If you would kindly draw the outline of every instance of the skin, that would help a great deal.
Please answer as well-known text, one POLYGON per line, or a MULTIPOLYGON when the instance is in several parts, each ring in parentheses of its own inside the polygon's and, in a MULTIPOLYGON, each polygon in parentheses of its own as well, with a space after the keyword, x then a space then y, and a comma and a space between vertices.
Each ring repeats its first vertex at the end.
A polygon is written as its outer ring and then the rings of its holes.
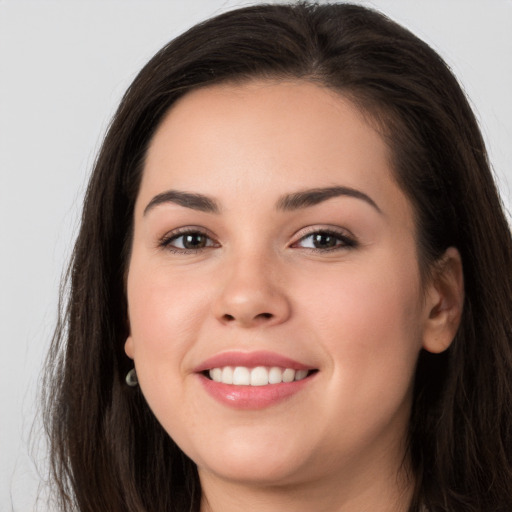
POLYGON ((463 294, 461 262, 457 252, 449 248, 431 282, 421 283, 412 206, 393 178, 387 145, 349 101, 329 90, 308 82, 259 81, 212 86, 189 93, 173 106, 151 141, 134 214, 134 238, 127 280, 131 333, 124 350, 134 360, 141 389, 158 420, 183 450, 197 463, 204 495, 202 511, 333 511, 398 511, 407 509, 412 489, 404 443, 411 406, 413 371, 421 348, 439 353, 450 344, 459 323, 463 294), (218 402, 205 392, 194 369, 207 358, 229 350, 248 352, 267 349, 314 367, 319 371, 296 395, 262 410, 238 410, 218 402), (375 203, 342 194, 308 207, 285 211, 275 207, 283 195, 335 185, 363 193, 375 203), (209 196, 219 207, 219 213, 200 211, 169 200, 147 207, 156 196, 171 189, 209 196), (205 233, 206 246, 198 250, 184 249, 176 229, 188 227, 205 233), (340 234, 331 250, 313 245, 311 233, 328 229, 340 234))

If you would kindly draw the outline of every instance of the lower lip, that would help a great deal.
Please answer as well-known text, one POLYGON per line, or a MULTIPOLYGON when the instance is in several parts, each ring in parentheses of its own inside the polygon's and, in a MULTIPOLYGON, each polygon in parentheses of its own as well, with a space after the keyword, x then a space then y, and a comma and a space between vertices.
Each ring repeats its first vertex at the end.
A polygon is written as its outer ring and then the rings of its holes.
POLYGON ((289 383, 271 384, 263 386, 233 385, 219 383, 207 378, 203 374, 198 374, 201 382, 208 393, 219 402, 230 407, 238 409, 250 409, 254 410, 261 409, 275 405, 290 398, 301 391, 304 387, 308 385, 314 376, 314 374, 298 381, 294 381, 289 383))

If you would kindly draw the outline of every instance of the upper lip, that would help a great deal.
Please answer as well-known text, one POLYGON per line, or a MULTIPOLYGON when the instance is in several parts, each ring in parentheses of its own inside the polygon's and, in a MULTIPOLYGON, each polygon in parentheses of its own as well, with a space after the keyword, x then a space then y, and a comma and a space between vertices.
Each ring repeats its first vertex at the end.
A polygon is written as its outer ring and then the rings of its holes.
POLYGON ((313 367, 290 358, 276 353, 265 351, 243 352, 233 351, 220 353, 213 356, 204 361, 193 370, 197 373, 216 368, 220 368, 228 366, 255 367, 259 366, 288 368, 296 370, 310 370, 314 369, 313 367))

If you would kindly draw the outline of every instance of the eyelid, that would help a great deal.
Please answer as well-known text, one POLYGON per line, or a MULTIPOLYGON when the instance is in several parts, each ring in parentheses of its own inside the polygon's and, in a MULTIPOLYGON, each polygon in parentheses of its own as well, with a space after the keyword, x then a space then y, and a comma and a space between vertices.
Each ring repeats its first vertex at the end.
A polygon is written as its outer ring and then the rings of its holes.
MULTIPOLYGON (((196 253, 206 249, 215 248, 221 245, 213 234, 207 229, 201 226, 183 226, 167 232, 158 239, 157 246, 162 249, 181 254, 187 254, 196 253), (173 246, 170 242, 188 234, 199 234, 208 238, 212 243, 203 247, 193 248, 182 248, 173 246)), ((339 226, 325 225, 316 225, 312 226, 308 226, 296 232, 293 238, 294 240, 288 247, 296 248, 301 241, 312 235, 319 233, 332 235, 338 238, 342 243, 330 248, 312 248, 304 247, 301 249, 317 252, 327 252, 331 250, 355 248, 359 245, 357 238, 348 230, 339 226)))
POLYGON ((302 249, 320 252, 326 252, 330 250, 352 248, 356 247, 360 244, 357 239, 348 229, 337 226, 327 225, 316 225, 314 226, 309 226, 300 230, 294 235, 294 242, 290 243, 290 247, 293 247, 303 240, 316 233, 321 233, 330 234, 337 237, 345 243, 335 247, 323 249, 304 248, 302 249))
POLYGON ((204 227, 191 225, 193 226, 185 226, 177 228, 167 232, 161 237, 158 239, 157 246, 165 250, 169 250, 174 253, 188 254, 192 253, 196 253, 202 250, 220 246, 220 245, 212 233, 204 227), (201 247, 193 249, 184 249, 172 246, 170 242, 188 234, 199 234, 206 237, 213 242, 213 244, 205 247, 201 247))

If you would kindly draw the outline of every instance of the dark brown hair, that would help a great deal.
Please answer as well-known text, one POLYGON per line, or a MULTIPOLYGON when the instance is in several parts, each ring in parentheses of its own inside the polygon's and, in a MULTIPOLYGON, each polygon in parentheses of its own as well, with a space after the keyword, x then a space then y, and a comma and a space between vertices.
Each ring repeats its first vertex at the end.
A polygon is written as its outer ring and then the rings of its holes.
POLYGON ((134 203, 137 195, 147 147, 162 118, 174 102, 192 89, 217 83, 263 78, 315 80, 349 98, 366 113, 390 146, 396 178, 415 208, 421 266, 425 275, 448 246, 458 247, 463 261, 466 296, 461 326, 451 347, 439 356, 422 352, 418 363, 408 445, 416 486, 411 512, 425 504, 429 511, 503 512, 512 510, 512 432, 511 267, 512 249, 510 232, 488 164, 485 148, 475 118, 458 83, 440 57, 420 39, 377 12, 351 4, 317 5, 301 3, 294 5, 260 5, 232 11, 197 25, 159 51, 136 77, 123 99, 109 129, 94 168, 85 199, 81 227, 70 266, 68 295, 50 352, 45 387, 46 418, 59 510, 176 512, 199 511, 201 491, 196 468, 155 420, 139 389, 128 388, 123 379, 132 365, 122 349, 128 333, 124 279, 130 251, 134 203))

